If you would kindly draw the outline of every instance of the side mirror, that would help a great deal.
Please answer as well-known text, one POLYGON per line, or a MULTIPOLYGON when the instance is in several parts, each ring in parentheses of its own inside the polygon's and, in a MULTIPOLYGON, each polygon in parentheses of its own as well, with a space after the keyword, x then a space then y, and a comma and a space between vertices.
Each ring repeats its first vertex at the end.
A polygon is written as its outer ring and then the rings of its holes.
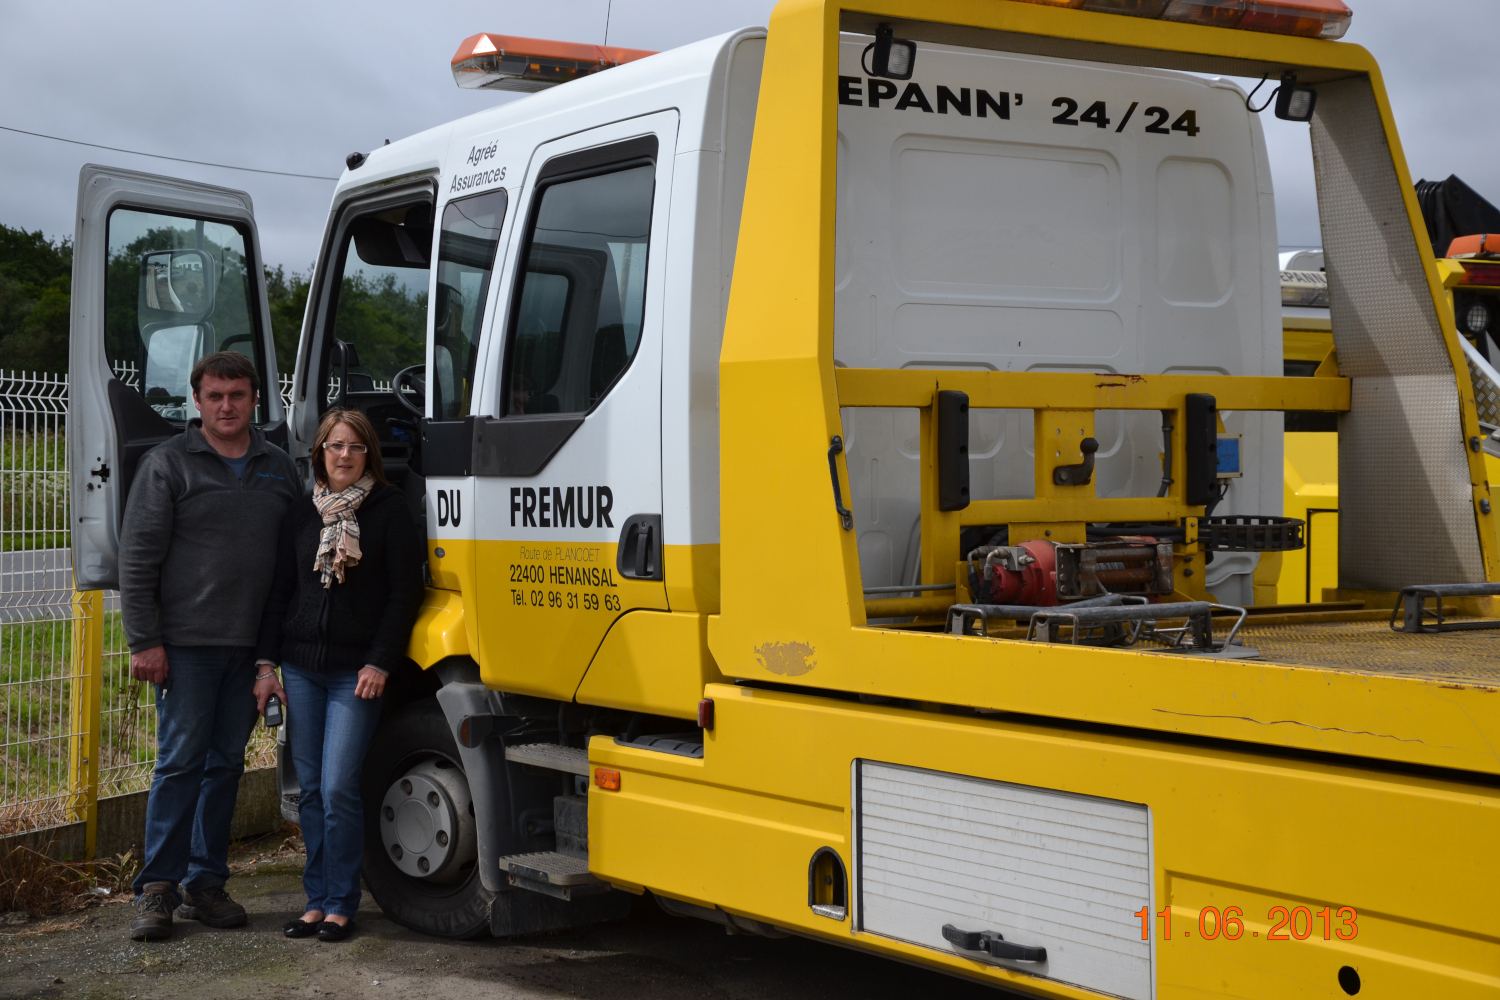
POLYGON ((1275 116, 1280 119, 1297 122, 1308 122, 1312 118, 1318 94, 1317 90, 1311 87, 1297 87, 1295 74, 1288 73, 1283 75, 1276 97, 1275 116))
POLYGON ((214 307, 218 267, 213 257, 206 251, 194 249, 149 251, 142 256, 138 306, 139 328, 144 331, 153 326, 167 324, 175 326, 196 324, 211 316, 214 307))

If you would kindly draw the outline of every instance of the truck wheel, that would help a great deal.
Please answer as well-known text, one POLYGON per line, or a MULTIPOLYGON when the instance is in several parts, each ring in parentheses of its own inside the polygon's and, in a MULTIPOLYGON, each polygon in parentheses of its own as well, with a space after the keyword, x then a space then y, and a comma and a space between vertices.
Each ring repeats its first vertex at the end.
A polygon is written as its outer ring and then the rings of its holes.
POLYGON ((376 903, 395 922, 416 931, 444 938, 465 939, 489 933, 491 905, 496 895, 481 884, 477 864, 477 831, 468 784, 454 738, 437 700, 428 697, 407 706, 382 722, 374 737, 364 765, 361 784, 365 821, 364 878, 376 903))

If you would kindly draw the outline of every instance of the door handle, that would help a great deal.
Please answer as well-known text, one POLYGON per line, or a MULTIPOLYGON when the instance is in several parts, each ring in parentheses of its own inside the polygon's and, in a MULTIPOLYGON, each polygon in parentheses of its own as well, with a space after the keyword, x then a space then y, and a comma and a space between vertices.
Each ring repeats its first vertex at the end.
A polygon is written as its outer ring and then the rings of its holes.
POLYGON ((661 552, 661 540, 662 520, 661 515, 632 515, 624 522, 617 550, 617 570, 622 578, 659 581, 664 579, 661 552))
POLYGON ((844 530, 852 530, 853 524, 852 511, 844 507, 842 499, 837 466, 836 456, 844 451, 844 444, 841 436, 833 436, 828 452, 828 459, 836 510, 840 517, 844 530))
POLYGON ((943 938, 963 950, 984 952, 996 958, 1027 962, 1045 962, 1047 958, 1046 947, 1027 946, 1005 941, 1000 933, 988 931, 964 931, 951 924, 945 924, 942 929, 943 938))

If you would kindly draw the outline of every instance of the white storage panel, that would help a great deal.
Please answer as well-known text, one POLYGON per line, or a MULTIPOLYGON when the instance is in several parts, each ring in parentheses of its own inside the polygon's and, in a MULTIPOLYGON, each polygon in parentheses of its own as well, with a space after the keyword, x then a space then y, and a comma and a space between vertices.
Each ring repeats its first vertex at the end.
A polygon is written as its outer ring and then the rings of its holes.
POLYGON ((1151 945, 1141 939, 1140 908, 1152 906, 1150 816, 1144 805, 870 761, 856 762, 857 847, 856 916, 860 930, 1002 966, 1132 1000, 1150 1000, 1154 996, 1151 945), (1007 943, 1046 947, 1046 962, 1012 961, 958 949, 943 936, 944 924, 963 930, 999 933, 1007 943))

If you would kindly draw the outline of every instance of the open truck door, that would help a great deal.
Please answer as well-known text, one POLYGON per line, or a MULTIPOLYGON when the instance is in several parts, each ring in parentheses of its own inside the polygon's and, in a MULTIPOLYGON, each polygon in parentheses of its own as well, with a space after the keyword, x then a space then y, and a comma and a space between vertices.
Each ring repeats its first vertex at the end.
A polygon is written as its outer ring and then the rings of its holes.
POLYGON ((262 384, 254 421, 276 444, 287 444, 259 243, 248 193, 200 183, 89 164, 81 169, 75 235, 69 373, 68 446, 71 472, 72 552, 76 586, 82 589, 117 587, 120 526, 135 469, 145 452, 181 431, 198 415, 188 380, 198 358, 222 350, 242 352, 255 363, 262 384))
POLYGON ((407 491, 414 515, 421 521, 423 509, 417 427, 424 414, 424 353, 428 321, 436 182, 432 176, 419 176, 394 184, 367 185, 338 195, 311 283, 299 368, 292 381, 289 452, 310 479, 310 450, 321 420, 330 408, 357 409, 369 419, 378 437, 385 475, 392 484, 407 491))

